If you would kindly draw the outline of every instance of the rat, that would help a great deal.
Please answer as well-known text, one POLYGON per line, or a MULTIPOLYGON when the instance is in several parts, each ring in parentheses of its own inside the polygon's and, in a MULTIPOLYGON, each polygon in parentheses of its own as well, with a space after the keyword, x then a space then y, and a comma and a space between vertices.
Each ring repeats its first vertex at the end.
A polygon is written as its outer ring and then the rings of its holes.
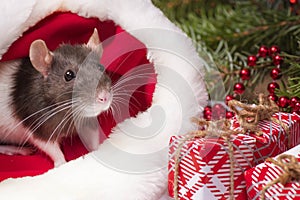
POLYGON ((4 62, 0 63, 0 142, 11 145, 4 145, 0 146, 0 152, 8 154, 28 154, 27 148, 20 148, 26 144, 31 144, 45 153, 54 161, 54 167, 58 166, 66 162, 65 158, 60 147, 62 138, 81 132, 82 139, 89 150, 96 150, 99 144, 99 133, 97 124, 95 118, 101 113, 109 109, 112 99, 111 78, 106 74, 104 66, 99 63, 103 52, 102 45, 99 38, 97 29, 95 28, 93 33, 86 44, 62 44, 52 52, 48 48, 46 44, 43 40, 39 39, 32 42, 29 49, 29 57, 18 60, 4 62))

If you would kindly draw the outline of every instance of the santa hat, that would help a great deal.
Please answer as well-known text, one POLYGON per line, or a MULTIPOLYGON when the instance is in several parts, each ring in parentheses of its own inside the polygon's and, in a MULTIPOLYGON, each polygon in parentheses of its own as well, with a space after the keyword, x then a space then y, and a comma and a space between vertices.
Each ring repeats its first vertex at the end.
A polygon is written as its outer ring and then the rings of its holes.
POLYGON ((62 166, 43 173, 52 167, 51 162, 42 154, 31 156, 19 156, 9 157, 4 155, 0 155, 0 178, 18 177, 41 174, 33 177, 7 180, 0 184, 0 190, 1 198, 18 199, 57 199, 61 198, 70 199, 158 199, 167 188, 167 152, 170 135, 185 133, 195 128, 190 121, 190 117, 199 116, 207 100, 207 94, 203 80, 204 72, 204 62, 198 55, 191 40, 177 27, 166 18, 160 10, 153 5, 150 0, 79 0, 75 1, 67 0, 29 0, 20 2, 13 0, 5 0, 1 2, 0 38, 0 50, 1 62, 27 57, 29 46, 34 39, 44 39, 51 51, 61 43, 85 43, 95 28, 98 29, 101 40, 104 46, 104 53, 101 61, 116 82, 127 76, 143 77, 138 80, 140 85, 132 91, 133 98, 127 102, 127 113, 122 111, 122 115, 100 116, 100 120, 104 133, 110 136, 99 146, 99 150, 78 158, 77 157, 87 152, 79 141, 65 142, 64 151, 68 160, 73 160, 62 166))

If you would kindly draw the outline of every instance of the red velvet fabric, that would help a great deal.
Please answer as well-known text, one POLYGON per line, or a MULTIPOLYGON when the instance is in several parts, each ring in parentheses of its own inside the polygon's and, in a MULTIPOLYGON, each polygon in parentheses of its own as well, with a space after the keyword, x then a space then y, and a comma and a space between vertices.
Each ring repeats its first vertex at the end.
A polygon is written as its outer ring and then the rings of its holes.
MULTIPOLYGON (((139 111, 143 111, 148 108, 151 104, 154 87, 153 78, 155 79, 153 65, 151 68, 146 56, 146 47, 136 39, 124 31, 121 27, 117 26, 111 21, 104 21, 102 22, 95 18, 84 18, 72 13, 66 13, 56 12, 42 20, 23 34, 18 40, 14 42, 7 52, 3 56, 1 62, 22 58, 28 56, 28 52, 31 42, 37 39, 43 39, 50 50, 54 50, 60 43, 85 43, 91 35, 95 26, 99 31, 99 35, 102 42, 109 38, 109 42, 104 42, 104 53, 101 62, 106 68, 114 83, 130 70, 138 66, 146 64, 151 77, 149 75, 149 83, 140 87, 134 92, 130 102, 129 110, 131 116, 136 115, 139 111), (130 51, 122 53, 124 49, 129 49, 130 51), (121 33, 123 37, 115 37, 121 33)), ((53 167, 53 163, 49 157, 42 152, 38 151, 36 153, 27 156, 17 155, 4 155, 0 154, 0 181, 10 177, 20 177, 30 175, 37 175, 45 172, 53 167)), ((62 149, 68 161, 76 158, 87 153, 87 151, 81 142, 78 136, 65 139, 62 144, 62 149)), ((103 131, 108 136, 116 123, 114 116, 110 113, 106 113, 98 117, 103 131)), ((122 119, 127 116, 121 116, 122 119)))

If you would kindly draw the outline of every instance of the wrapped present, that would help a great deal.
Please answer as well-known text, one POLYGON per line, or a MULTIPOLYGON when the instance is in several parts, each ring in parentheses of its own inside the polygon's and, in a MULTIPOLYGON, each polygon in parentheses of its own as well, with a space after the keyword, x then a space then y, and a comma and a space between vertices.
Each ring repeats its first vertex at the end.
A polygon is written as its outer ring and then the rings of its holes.
POLYGON ((253 200, 264 199, 272 199, 276 200, 285 199, 300 199, 300 163, 299 165, 300 157, 300 145, 299 145, 280 155, 273 159, 269 159, 263 163, 260 164, 255 167, 250 169, 245 172, 245 177, 247 189, 248 198, 253 200))
POLYGON ((275 156, 299 144, 300 142, 300 116, 295 113, 287 113, 279 112, 279 109, 275 102, 268 98, 264 97, 264 95, 260 93, 259 98, 259 105, 252 105, 244 104, 238 101, 233 100, 228 103, 229 107, 236 113, 236 117, 232 121, 232 129, 243 132, 250 135, 256 139, 256 148, 254 152, 254 160, 256 164, 263 162, 266 158, 275 156))
MULTIPOLYGON (((234 134, 225 140, 224 137, 208 137, 203 133, 201 137, 179 136, 173 136, 170 141, 169 154, 170 158, 169 163, 169 194, 176 199, 200 199, 204 198, 215 199, 228 199, 229 197, 237 199, 246 199, 246 187, 243 173, 248 169, 264 161, 267 157, 275 156, 287 150, 290 146, 294 146, 299 143, 300 135, 299 131, 300 116, 296 114, 281 113, 276 109, 270 110, 270 105, 265 106, 260 106, 253 110, 258 113, 251 115, 243 113, 240 115, 251 122, 249 127, 241 127, 241 121, 237 118, 233 119, 231 129, 240 134, 234 134), (233 152, 230 159, 230 144, 233 152), (256 120, 251 120, 252 116, 256 120), (180 155, 177 151, 180 150, 180 155)), ((215 129, 216 133, 219 130, 215 129)))
MULTIPOLYGON (((273 120, 262 120, 258 122, 258 127, 261 133, 258 135, 254 133, 246 133, 251 137, 255 138, 256 142, 256 147, 253 153, 254 155, 254 159, 255 165, 259 164, 265 161, 269 157, 273 157, 278 155, 299 144, 300 144, 300 116, 295 113, 287 113, 279 112, 272 115, 273 120), (286 127, 286 129, 282 127, 283 123, 286 127)), ((232 122, 232 128, 237 131, 242 131, 243 130, 240 125, 237 119, 233 117, 232 122)))
POLYGON ((246 199, 245 184, 243 176, 243 172, 247 169, 253 167, 253 152, 255 148, 255 139, 246 135, 241 135, 233 131, 228 128, 222 129, 215 122, 211 122, 209 128, 204 131, 195 132, 199 134, 184 136, 174 136, 171 138, 169 151, 170 155, 169 166, 169 189, 170 195, 176 199, 181 199, 192 200, 208 198, 209 199, 246 199), (216 126, 211 128, 212 124, 216 126))

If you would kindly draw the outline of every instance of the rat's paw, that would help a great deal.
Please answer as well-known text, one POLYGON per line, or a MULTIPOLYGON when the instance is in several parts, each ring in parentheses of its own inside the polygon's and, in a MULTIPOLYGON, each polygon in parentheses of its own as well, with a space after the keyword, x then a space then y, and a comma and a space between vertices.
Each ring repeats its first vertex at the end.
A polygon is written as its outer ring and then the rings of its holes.
POLYGON ((1 145, 0 148, 0 152, 1 154, 12 155, 29 155, 33 153, 34 153, 35 150, 33 148, 29 147, 21 147, 10 145, 1 145))
POLYGON ((66 163, 66 161, 64 157, 61 157, 57 159, 54 161, 54 167, 56 168, 66 163))

